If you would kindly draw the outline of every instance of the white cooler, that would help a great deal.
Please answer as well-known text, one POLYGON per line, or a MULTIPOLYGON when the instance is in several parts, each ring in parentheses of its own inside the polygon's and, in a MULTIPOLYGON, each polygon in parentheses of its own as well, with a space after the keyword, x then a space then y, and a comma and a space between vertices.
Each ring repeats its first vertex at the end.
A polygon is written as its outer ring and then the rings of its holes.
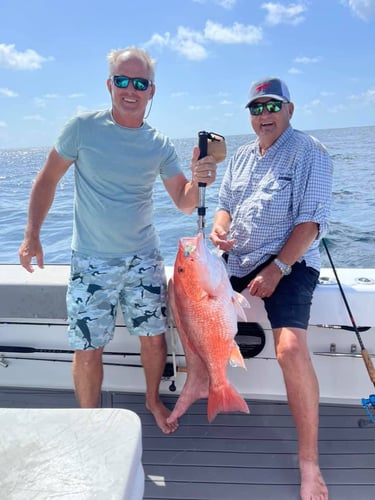
POLYGON ((144 473, 142 463, 142 436, 140 419, 134 412, 122 409, 0 409, 0 497, 5 500, 23 500, 27 499, 44 500, 55 498, 69 500, 142 500, 144 491, 144 473))

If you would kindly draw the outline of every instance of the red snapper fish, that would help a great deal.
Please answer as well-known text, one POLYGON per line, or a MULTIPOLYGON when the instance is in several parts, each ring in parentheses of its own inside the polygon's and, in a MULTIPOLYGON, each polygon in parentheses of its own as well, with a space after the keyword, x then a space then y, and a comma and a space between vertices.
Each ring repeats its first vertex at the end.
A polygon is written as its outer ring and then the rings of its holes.
POLYGON ((242 307, 250 307, 246 299, 232 289, 223 260, 218 256, 209 251, 202 232, 195 237, 184 237, 180 239, 175 263, 173 276, 168 285, 168 293, 169 303, 185 354, 187 369, 187 377, 184 386, 173 410, 166 422, 173 423, 197 400, 208 397, 207 413, 208 421, 212 422, 219 412, 239 412, 249 413, 248 405, 228 380, 226 371, 228 363, 246 368, 242 355, 234 338, 237 332, 237 315, 247 321, 242 307))

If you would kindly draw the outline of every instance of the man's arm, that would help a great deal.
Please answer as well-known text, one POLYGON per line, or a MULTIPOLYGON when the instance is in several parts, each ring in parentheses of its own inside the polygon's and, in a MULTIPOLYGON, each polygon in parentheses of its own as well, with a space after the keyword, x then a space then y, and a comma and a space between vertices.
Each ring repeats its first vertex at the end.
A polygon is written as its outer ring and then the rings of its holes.
POLYGON ((211 156, 207 156, 199 160, 199 147, 194 147, 191 165, 191 170, 192 180, 188 181, 184 174, 178 174, 164 181, 165 188, 178 208, 185 213, 191 214, 198 204, 199 191, 198 184, 201 183, 208 185, 212 184, 216 178, 216 172, 217 166, 213 157, 211 156))
POLYGON ((285 244, 278 254, 277 258, 281 261, 289 265, 293 265, 299 258, 303 256, 317 237, 319 232, 319 225, 314 222, 307 222, 296 225, 285 244))
POLYGON ((33 267, 30 263, 35 256, 38 267, 43 268, 43 253, 42 246, 40 242, 40 231, 43 223, 53 202, 57 184, 73 162, 61 157, 53 147, 48 156, 45 164, 38 174, 33 184, 30 197, 28 216, 24 239, 20 246, 18 253, 21 265, 29 272, 33 272, 33 267))
MULTIPOLYGON (((276 257, 283 263, 292 266, 299 258, 303 256, 319 234, 319 227, 317 223, 313 222, 306 222, 296 225, 287 241, 276 257)), ((273 262, 272 262, 264 268, 260 272, 250 283, 248 287, 251 295, 262 297, 267 297, 271 296, 283 275, 279 267, 273 262)))

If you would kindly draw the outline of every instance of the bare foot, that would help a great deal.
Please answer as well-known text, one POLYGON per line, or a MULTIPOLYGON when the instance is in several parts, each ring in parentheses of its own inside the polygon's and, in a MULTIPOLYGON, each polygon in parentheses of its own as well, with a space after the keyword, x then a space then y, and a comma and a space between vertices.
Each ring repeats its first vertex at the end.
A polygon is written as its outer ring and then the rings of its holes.
POLYGON ((178 421, 176 420, 172 422, 168 423, 167 420, 171 413, 171 412, 159 399, 155 404, 151 405, 146 404, 146 408, 151 412, 156 422, 156 423, 163 433, 168 434, 172 433, 176 431, 178 427, 178 421))
POLYGON ((319 466, 317 464, 310 462, 306 461, 300 463, 301 483, 301 500, 328 500, 328 490, 325 482, 322 476, 319 466))
POLYGON ((207 398, 209 393, 209 383, 208 374, 201 370, 199 373, 201 374, 200 378, 197 373, 193 370, 188 372, 188 376, 180 395, 172 412, 166 422, 170 424, 177 422, 177 419, 182 416, 193 403, 200 399, 207 398))

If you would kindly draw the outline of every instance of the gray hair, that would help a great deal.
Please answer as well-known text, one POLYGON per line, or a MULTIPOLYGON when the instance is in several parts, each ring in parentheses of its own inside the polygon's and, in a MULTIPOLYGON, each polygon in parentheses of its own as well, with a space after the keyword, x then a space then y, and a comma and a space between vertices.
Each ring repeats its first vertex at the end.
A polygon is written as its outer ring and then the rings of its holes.
POLYGON ((144 62, 149 71, 149 77, 152 82, 154 82, 155 76, 155 70, 156 60, 151 57, 146 50, 139 48, 133 46, 122 49, 115 49, 110 51, 107 56, 107 60, 109 65, 109 77, 113 76, 114 67, 119 59, 123 58, 132 57, 138 58, 144 62))

